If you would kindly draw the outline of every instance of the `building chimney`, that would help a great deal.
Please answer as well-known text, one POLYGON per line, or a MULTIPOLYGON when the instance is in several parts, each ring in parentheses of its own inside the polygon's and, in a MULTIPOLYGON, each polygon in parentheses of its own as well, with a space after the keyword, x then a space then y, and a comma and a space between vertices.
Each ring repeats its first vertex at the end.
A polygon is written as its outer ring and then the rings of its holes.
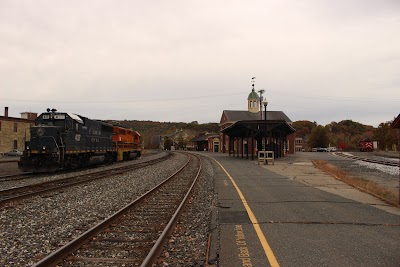
POLYGON ((29 113, 29 115, 28 119, 31 120, 35 120, 37 117, 37 113, 29 113))
POLYGON ((5 117, 8 117, 8 107, 5 107, 4 114, 5 117))

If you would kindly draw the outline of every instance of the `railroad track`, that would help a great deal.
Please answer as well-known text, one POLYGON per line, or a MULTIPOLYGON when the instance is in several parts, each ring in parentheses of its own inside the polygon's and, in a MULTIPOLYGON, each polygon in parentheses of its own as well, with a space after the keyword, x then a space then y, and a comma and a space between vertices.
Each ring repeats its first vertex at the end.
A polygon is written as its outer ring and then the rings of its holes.
POLYGON ((15 159, 13 160, 0 160, 0 164, 4 163, 8 163, 19 162, 19 159, 15 159))
POLYGON ((381 160, 365 157, 355 156, 340 152, 334 152, 331 154, 333 154, 340 157, 356 160, 361 160, 361 161, 373 163, 380 164, 388 166, 400 167, 400 166, 399 162, 389 161, 381 160))
MULTIPOLYGON (((37 177, 39 177, 37 175, 43 176, 44 175, 48 175, 48 173, 45 173, 26 172, 22 173, 11 174, 0 176, 0 182, 13 181, 15 181, 25 179, 29 177, 33 174, 37 177)), ((90 169, 92 169, 100 167, 105 165, 107 164, 96 164, 98 165, 94 165, 83 168, 81 168, 73 170, 59 170, 53 173, 60 174, 74 172, 78 172, 90 169)), ((20 160, 11 160, 7 161, 0 161, 0 163, 20 162, 18 161, 20 160)))
POLYGON ((5 204, 9 202, 24 199, 30 197, 64 189, 68 187, 74 186, 92 181, 106 178, 110 176, 121 174, 140 168, 155 164, 161 162, 169 158, 174 154, 170 153, 165 156, 160 158, 132 165, 130 165, 109 170, 95 171, 85 175, 79 174, 71 177, 60 179, 19 187, 2 190, 0 192, 0 207, 5 204))
POLYGON ((202 164, 198 156, 188 154, 188 161, 176 172, 158 185, 111 216, 85 232, 56 251, 36 263, 33 267, 54 266, 91 266, 101 264, 101 266, 151 266, 155 263, 176 223, 188 199, 200 173, 202 164))
POLYGON ((30 172, 26 173, 12 174, 0 176, 0 182, 13 181, 25 179, 32 176, 30 175, 34 174, 30 172))

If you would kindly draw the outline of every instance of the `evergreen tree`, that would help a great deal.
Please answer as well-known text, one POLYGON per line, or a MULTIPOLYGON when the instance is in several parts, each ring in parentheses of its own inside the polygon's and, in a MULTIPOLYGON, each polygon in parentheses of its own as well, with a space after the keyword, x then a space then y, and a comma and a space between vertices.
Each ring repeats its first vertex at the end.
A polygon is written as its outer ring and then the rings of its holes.
POLYGON ((388 149, 392 149, 392 146, 397 144, 397 139, 396 130, 391 128, 390 126, 391 122, 386 122, 384 123, 380 123, 374 134, 374 139, 379 142, 378 143, 378 148, 383 150, 388 149))
POLYGON ((320 125, 316 127, 312 130, 312 131, 309 138, 308 143, 310 147, 327 147, 329 143, 328 133, 327 132, 326 128, 320 125))

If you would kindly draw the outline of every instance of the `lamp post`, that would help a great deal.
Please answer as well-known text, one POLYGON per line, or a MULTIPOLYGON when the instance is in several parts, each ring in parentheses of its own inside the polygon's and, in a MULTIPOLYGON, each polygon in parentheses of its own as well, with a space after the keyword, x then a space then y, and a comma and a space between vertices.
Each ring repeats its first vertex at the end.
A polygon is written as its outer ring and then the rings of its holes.
POLYGON ((264 106, 264 112, 265 128, 265 146, 264 150, 267 151, 267 109, 268 101, 264 100, 262 103, 264 106))

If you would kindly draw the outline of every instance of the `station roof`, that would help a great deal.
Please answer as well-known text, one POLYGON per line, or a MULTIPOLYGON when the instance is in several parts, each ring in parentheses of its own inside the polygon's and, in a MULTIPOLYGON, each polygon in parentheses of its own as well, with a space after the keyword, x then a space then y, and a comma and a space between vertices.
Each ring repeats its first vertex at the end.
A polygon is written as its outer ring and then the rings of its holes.
POLYGON ((392 122, 391 127, 394 128, 400 128, 400 114, 399 114, 396 119, 392 122))
POLYGON ((258 135, 266 135, 270 136, 272 135, 279 134, 283 136, 287 136, 297 131, 285 120, 267 120, 267 126, 264 120, 248 120, 244 121, 238 121, 224 129, 221 132, 229 136, 234 137, 250 137, 252 132, 252 137, 256 137, 258 135))
POLYGON ((201 134, 195 137, 190 140, 192 142, 196 142, 207 141, 209 137, 217 137, 220 135, 213 133, 204 133, 206 134, 201 134))
MULTIPOLYGON (((226 116, 227 120, 232 122, 237 121, 239 121, 260 120, 261 116, 261 111, 254 113, 248 111, 234 110, 224 110, 223 113, 226 116)), ((291 121, 283 111, 267 111, 267 119, 268 121, 273 120, 283 120, 287 122, 291 122, 291 121)), ((264 118, 264 111, 262 111, 264 118)))

